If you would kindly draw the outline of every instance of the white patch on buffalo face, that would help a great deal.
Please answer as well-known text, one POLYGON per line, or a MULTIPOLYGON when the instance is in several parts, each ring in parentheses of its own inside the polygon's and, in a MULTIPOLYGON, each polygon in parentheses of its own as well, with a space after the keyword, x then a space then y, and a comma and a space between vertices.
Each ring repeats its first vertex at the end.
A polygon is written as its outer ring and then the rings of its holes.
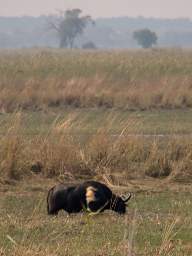
POLYGON ((97 190, 97 189, 91 186, 87 188, 86 191, 86 201, 88 205, 91 201, 92 202, 96 200, 95 193, 97 190))

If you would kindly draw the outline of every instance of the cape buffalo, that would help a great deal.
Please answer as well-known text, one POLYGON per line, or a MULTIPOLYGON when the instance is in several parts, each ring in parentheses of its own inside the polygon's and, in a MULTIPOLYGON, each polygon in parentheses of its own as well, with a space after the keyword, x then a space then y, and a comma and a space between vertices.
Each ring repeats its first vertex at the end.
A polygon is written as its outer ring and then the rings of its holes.
POLYGON ((101 212, 107 209, 110 209, 120 214, 124 214, 126 211, 126 202, 131 198, 131 194, 125 197, 121 197, 114 194, 112 192, 106 185, 99 182, 93 181, 88 181, 79 185, 66 187, 64 184, 59 184, 51 188, 48 193, 47 200, 47 208, 48 214, 57 215, 58 211, 62 209, 69 213, 75 213, 79 212, 84 209, 93 212, 101 212))

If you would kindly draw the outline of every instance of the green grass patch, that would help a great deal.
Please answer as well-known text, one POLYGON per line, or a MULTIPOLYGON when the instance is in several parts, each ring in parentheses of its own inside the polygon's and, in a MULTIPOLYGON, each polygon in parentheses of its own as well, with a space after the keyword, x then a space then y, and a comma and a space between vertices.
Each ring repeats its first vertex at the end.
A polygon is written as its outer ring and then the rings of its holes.
POLYGON ((192 239, 191 228, 192 230, 191 199, 191 195, 186 193, 180 193, 166 192, 153 194, 151 193, 138 193, 130 202, 128 212, 125 216, 119 216, 111 212, 107 212, 92 216, 86 213, 74 214, 70 216, 61 211, 58 217, 48 217, 46 211, 45 194, 37 192, 31 193, 23 191, 22 195, 19 193, 10 195, 4 194, 0 199, 0 247, 6 251, 7 255, 11 255, 15 243, 26 250, 36 250, 33 248, 39 248, 56 253, 53 255, 89 255, 92 251, 92 255, 124 255, 130 250, 134 251, 142 255, 156 255, 155 251, 162 247, 162 241, 169 227, 176 221, 171 230, 166 242, 173 244, 173 255, 191 255, 186 246, 191 244, 192 239), (179 252, 184 254, 177 254, 179 252))
MULTIPOLYGON (((192 110, 162 110, 140 111, 104 110, 106 109, 75 109, 56 110, 50 110, 46 112, 41 111, 37 112, 23 112, 22 121, 23 130, 24 134, 32 135, 48 133, 55 121, 56 122, 62 124, 67 120, 71 120, 69 123, 69 129, 72 134, 94 134, 102 127, 106 129, 107 133, 112 134, 119 134, 125 127, 128 134, 147 134, 151 135, 162 134, 191 134, 192 116, 192 110)), ((13 118, 14 114, 2 114, 0 117, 0 134, 5 134, 10 124, 10 120, 13 118)))

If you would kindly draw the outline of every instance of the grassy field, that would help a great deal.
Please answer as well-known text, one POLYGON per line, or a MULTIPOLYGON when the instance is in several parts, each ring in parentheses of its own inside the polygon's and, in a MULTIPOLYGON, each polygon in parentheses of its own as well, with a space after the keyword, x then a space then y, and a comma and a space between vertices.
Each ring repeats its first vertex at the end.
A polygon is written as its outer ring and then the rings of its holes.
POLYGON ((192 92, 191 88, 192 74, 192 51, 154 49, 143 51, 62 51, 47 49, 32 49, 34 50, 0 51, 0 256, 60 256, 77 255, 114 256, 118 255, 169 256, 192 256, 192 217, 191 213, 192 151, 192 92), (118 193, 129 191, 133 192, 134 196, 129 205, 129 212, 124 217, 108 212, 94 216, 86 213, 69 216, 61 212, 57 218, 48 217, 46 211, 46 194, 49 187, 58 182, 73 183, 88 179, 95 179, 104 182, 118 193))
MULTIPOLYGON (((44 179, 42 180, 34 180, 28 184, 22 183, 18 186, 5 186, 0 192, 0 251, 2 256, 18 255, 63 255, 91 255, 100 256, 124 255, 169 256, 191 256, 192 248, 192 239, 191 190, 190 186, 181 188, 172 184, 167 186, 167 191, 163 191, 164 189, 163 185, 159 186, 159 182, 155 184, 147 181, 145 182, 146 190, 142 192, 137 189, 138 183, 132 186, 127 183, 127 189, 134 191, 134 198, 130 201, 128 212, 125 216, 119 216, 115 213, 109 212, 93 216, 86 213, 68 216, 61 211, 58 217, 48 217, 46 211, 46 190, 55 182, 44 179), (153 193, 158 187, 159 193, 153 193)), ((116 189, 120 193, 121 187, 116 189)))
MULTIPOLYGON (((141 113, 103 112, 95 109, 95 113, 89 111, 78 111, 72 112, 68 110, 64 113, 41 113, 17 112, 13 114, 4 114, 1 116, 0 159, 0 177, 3 179, 20 179, 31 175, 33 171, 42 173, 46 177, 62 176, 67 178, 70 176, 75 179, 79 177, 93 178, 98 177, 102 178, 103 174, 107 174, 110 179, 118 176, 118 182, 122 182, 124 178, 141 178, 147 176, 159 178, 162 177, 172 177, 172 179, 183 180, 190 182, 192 177, 191 166, 192 168, 192 147, 191 134, 189 129, 190 125, 190 110, 186 111, 187 115, 183 115, 182 119, 187 121, 181 123, 178 117, 174 123, 170 122, 169 113, 155 112, 141 113), (147 120, 150 120, 151 127, 147 120)), ((177 113, 183 114, 178 109, 177 113)))
POLYGON ((4 51, 0 53, 0 88, 1 92, 0 97, 0 110, 3 112, 9 112, 13 111, 17 108, 32 110, 46 109, 48 107, 64 107, 68 106, 78 108, 115 108, 127 110, 169 109, 178 108, 190 108, 192 104, 191 81, 192 76, 191 72, 192 66, 192 51, 172 50, 163 50, 157 49, 146 51, 82 51, 75 50, 73 51, 52 50, 38 50, 4 51))
MULTIPOLYGON (((68 109, 49 109, 46 111, 38 111, 36 112, 26 111, 22 113, 22 123, 24 130, 24 134, 33 135, 41 133, 47 133, 55 120, 62 122, 71 119, 69 129, 72 133, 79 134, 95 134, 100 127, 104 126, 109 134, 119 134, 126 127, 127 134, 166 135, 171 135, 175 134, 180 135, 188 135, 192 133, 192 109, 155 110, 141 111, 118 110, 114 109, 110 110, 97 108, 93 109, 88 108, 82 109, 66 108, 68 109)), ((5 113, 0 115, 0 133, 5 134, 10 123, 10 122, 14 117, 15 113, 5 113)))

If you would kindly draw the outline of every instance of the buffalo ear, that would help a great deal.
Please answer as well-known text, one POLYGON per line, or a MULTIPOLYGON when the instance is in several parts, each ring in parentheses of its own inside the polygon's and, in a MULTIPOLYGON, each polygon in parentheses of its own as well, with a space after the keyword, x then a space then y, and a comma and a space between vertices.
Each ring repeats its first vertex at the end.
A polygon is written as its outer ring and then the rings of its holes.
POLYGON ((132 195, 130 192, 128 195, 124 195, 121 197, 122 199, 125 203, 129 201, 132 195))

